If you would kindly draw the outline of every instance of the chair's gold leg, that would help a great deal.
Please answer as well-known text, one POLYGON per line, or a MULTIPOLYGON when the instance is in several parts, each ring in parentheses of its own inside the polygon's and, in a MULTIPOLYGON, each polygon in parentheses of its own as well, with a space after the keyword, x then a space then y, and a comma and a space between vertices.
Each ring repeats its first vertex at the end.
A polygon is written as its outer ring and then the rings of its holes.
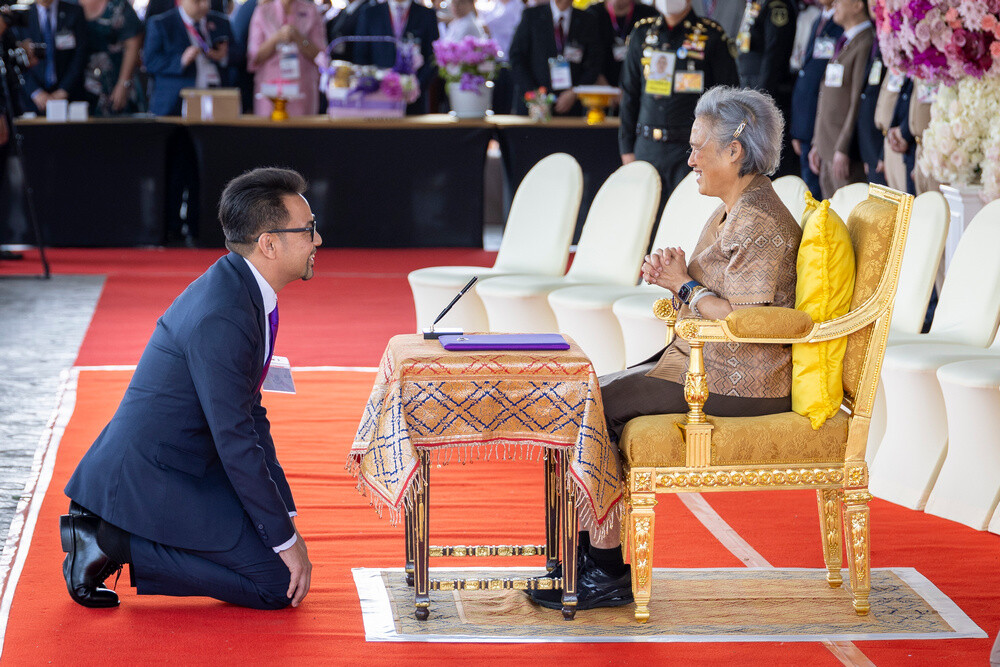
POLYGON ((559 561, 560 491, 559 481, 560 477, 560 466, 557 453, 553 451, 547 451, 544 464, 545 470, 545 517, 546 539, 546 568, 550 571, 556 567, 559 561))
POLYGON ((649 607, 651 592, 654 523, 655 493, 639 493, 631 491, 631 506, 629 519, 630 529, 630 552, 632 587, 636 607, 635 614, 636 620, 641 623, 647 622, 650 616, 649 607))
POLYGON ((421 465, 422 484, 417 493, 414 522, 415 527, 414 546, 414 560, 415 580, 414 584, 415 606, 415 617, 419 620, 426 620, 429 616, 429 470, 428 457, 426 453, 420 453, 421 465))
POLYGON ((831 588, 839 588, 842 584, 842 535, 841 510, 843 494, 843 489, 817 489, 817 496, 824 558, 827 568, 827 580, 831 588))
POLYGON ((577 598, 577 565, 578 535, 575 492, 573 484, 567 482, 569 478, 569 459, 574 453, 570 450, 559 451, 559 473, 558 483, 563 501, 561 509, 563 545, 563 577, 562 612, 565 621, 573 620, 576 612, 577 598))
POLYGON ((847 537, 847 550, 854 609, 858 615, 866 615, 870 608, 869 597, 871 585, 870 575, 869 514, 868 503, 872 497, 866 488, 847 491, 844 497, 844 524, 847 537))
POLYGON ((413 586, 414 582, 414 526, 413 509, 407 505, 404 509, 405 551, 405 562, 406 582, 408 586, 413 586))

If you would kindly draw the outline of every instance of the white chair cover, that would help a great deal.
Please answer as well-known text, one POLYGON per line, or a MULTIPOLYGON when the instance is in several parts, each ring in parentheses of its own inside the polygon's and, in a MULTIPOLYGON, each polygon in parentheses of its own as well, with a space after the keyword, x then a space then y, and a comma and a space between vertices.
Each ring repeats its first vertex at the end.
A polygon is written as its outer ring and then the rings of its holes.
MULTIPOLYGON (((430 325, 440 312, 472 277, 478 275, 480 279, 513 273, 531 273, 554 276, 562 275, 567 265, 569 250, 582 196, 583 182, 582 170, 574 157, 564 153, 557 153, 540 160, 525 176, 515 194, 494 267, 453 266, 427 267, 411 272, 408 277, 414 301, 418 331, 430 325)), ((439 323, 438 327, 462 327, 466 332, 489 331, 486 311, 477 293, 470 289, 439 323)))

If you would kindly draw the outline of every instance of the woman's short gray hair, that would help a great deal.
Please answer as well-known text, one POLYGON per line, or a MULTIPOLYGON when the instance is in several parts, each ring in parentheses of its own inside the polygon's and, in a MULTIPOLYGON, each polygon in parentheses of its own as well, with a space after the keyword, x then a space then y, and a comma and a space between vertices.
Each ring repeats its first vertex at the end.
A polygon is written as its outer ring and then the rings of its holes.
POLYGON ((740 177, 750 174, 762 174, 770 176, 776 172, 780 163, 784 126, 783 116, 771 96, 756 90, 722 86, 716 86, 707 91, 700 99, 695 110, 695 118, 701 117, 710 123, 712 136, 722 148, 735 139, 742 145, 744 154, 739 173, 740 177))

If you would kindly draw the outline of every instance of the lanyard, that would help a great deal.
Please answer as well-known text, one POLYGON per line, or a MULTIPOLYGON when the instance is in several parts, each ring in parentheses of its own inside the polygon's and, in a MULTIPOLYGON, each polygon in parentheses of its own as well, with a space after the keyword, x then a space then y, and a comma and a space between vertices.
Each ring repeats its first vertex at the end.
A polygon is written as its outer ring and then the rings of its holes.
POLYGON ((195 40, 198 46, 207 54, 211 49, 210 45, 205 40, 201 32, 192 25, 184 22, 189 33, 195 40))
MULTIPOLYGON (((617 18, 612 7, 608 4, 607 10, 615 32, 620 37, 625 37, 626 35, 622 33, 622 29, 618 22, 617 18)), ((634 4, 633 4, 626 16, 626 18, 623 24, 627 29, 630 25, 631 26, 634 13, 634 4)))

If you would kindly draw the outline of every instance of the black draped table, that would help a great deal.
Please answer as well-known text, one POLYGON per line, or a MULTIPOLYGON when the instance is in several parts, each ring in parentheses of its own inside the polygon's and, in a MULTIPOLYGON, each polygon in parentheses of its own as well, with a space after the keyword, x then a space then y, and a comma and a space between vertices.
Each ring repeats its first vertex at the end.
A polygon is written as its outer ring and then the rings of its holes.
POLYGON ((195 149, 200 185, 199 245, 222 245, 223 239, 217 219, 218 199, 226 182, 243 171, 260 166, 285 166, 299 171, 311 183, 307 195, 327 247, 478 247, 482 245, 483 221, 484 164, 492 129, 486 122, 460 122, 443 114, 392 120, 333 120, 320 116, 275 123, 260 118, 248 117, 225 123, 185 123, 195 149))
MULTIPOLYGON (((577 234, 597 190, 619 165, 616 119, 597 126, 587 126, 583 118, 559 119, 540 125, 518 116, 498 116, 482 121, 458 121, 444 114, 382 120, 331 119, 322 115, 277 123, 253 116, 226 122, 188 122, 178 118, 93 119, 87 122, 51 123, 41 120, 22 121, 27 171, 46 242, 55 246, 132 246, 164 243, 172 217, 168 189, 177 192, 177 173, 193 188, 194 198, 188 205, 191 227, 200 246, 219 247, 224 241, 217 218, 218 200, 227 181, 243 172, 259 166, 286 166, 297 170, 309 180, 308 197, 327 247, 480 247, 482 242, 486 151, 491 138, 501 141, 508 200, 532 166, 552 152, 567 152, 580 162, 584 175, 584 189, 577 234)), ((0 243, 31 243, 35 240, 25 222, 3 223, 18 206, 7 201, 0 203, 0 243)))
MULTIPOLYGON (((137 246, 162 244, 164 228, 167 148, 178 129, 175 125, 146 119, 94 120, 84 122, 50 123, 40 119, 19 121, 19 130, 23 136, 24 162, 27 179, 34 192, 33 199, 45 242, 54 246, 137 246)), ((20 214, 15 221, 10 212, 22 209, 20 192, 11 192, 2 184, 5 200, 0 208, 0 242, 33 244, 36 240, 27 220, 20 214)))
POLYGON ((621 164, 618 142, 619 120, 611 118, 598 125, 588 126, 583 118, 556 118, 546 123, 535 123, 522 116, 498 116, 493 119, 498 131, 506 178, 509 185, 507 191, 510 197, 529 170, 543 158, 553 153, 563 152, 573 156, 581 165, 584 180, 583 193, 576 230, 574 236, 574 243, 578 241, 582 226, 594 197, 604 182, 621 164))

